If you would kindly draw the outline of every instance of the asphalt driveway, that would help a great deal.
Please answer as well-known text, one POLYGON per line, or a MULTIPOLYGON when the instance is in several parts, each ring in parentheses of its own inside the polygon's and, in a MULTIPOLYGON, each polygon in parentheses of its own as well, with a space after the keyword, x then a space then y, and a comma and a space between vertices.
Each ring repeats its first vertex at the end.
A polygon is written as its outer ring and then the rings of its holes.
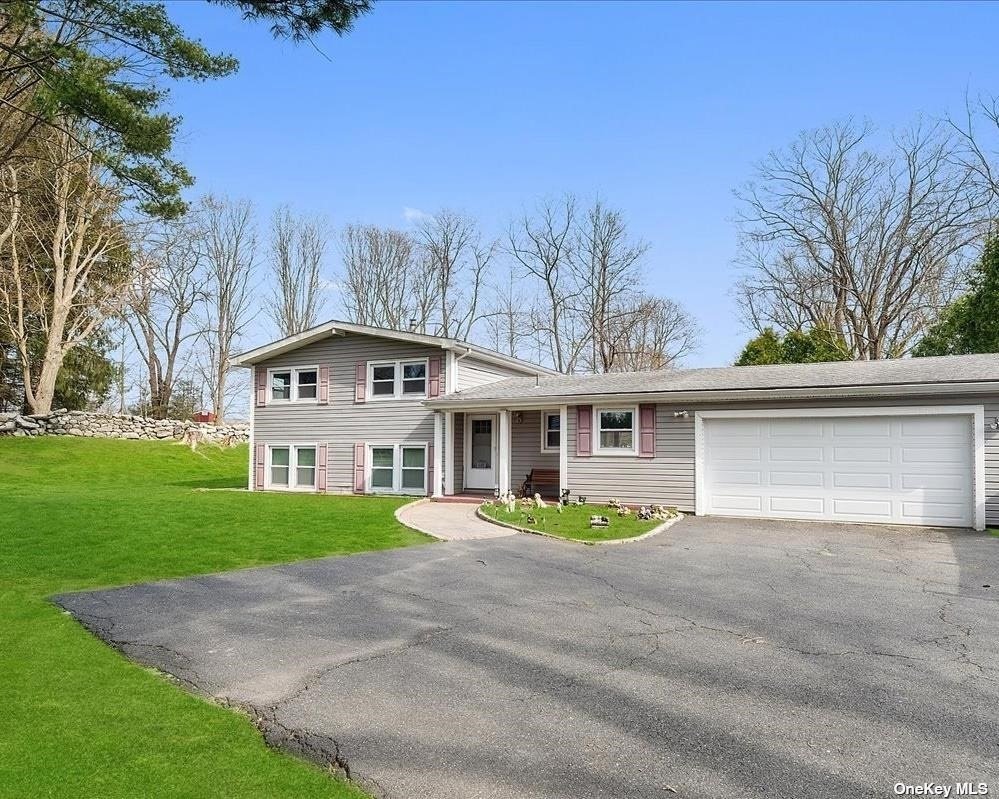
POLYGON ((994 793, 999 783, 999 538, 969 532, 688 518, 658 537, 627 546, 587 547, 530 536, 439 544, 59 597, 58 602, 127 656, 171 673, 194 689, 249 711, 270 742, 326 764, 333 762, 375 795, 412 799, 423 797, 571 799, 669 797, 889 797, 894 783, 991 781, 994 793))

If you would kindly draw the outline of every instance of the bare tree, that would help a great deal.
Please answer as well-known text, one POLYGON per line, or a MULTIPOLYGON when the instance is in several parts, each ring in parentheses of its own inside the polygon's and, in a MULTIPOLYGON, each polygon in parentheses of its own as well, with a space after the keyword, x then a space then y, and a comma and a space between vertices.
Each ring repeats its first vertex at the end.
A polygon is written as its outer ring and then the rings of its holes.
POLYGON ((490 285, 487 310, 483 317, 490 347, 495 350, 514 357, 524 357, 526 351, 530 350, 529 334, 531 327, 530 305, 526 292, 512 269, 507 269, 500 280, 490 285))
POLYGON ((570 194, 556 200, 544 200, 539 203, 533 215, 524 215, 510 226, 507 237, 506 252, 514 259, 519 271, 518 278, 528 278, 540 288, 540 297, 531 310, 531 324, 533 331, 548 340, 550 361, 558 372, 569 373, 575 371, 578 359, 587 341, 588 324, 582 331, 575 310, 578 299, 577 288, 572 278, 571 266, 573 233, 577 218, 576 201, 570 194))
POLYGON ((475 223, 469 217, 447 210, 441 210, 437 214, 424 218, 419 224, 416 236, 422 251, 424 271, 429 278, 430 295, 433 299, 432 320, 436 323, 438 335, 463 339, 470 338, 474 327, 481 317, 480 308, 481 294, 486 280, 487 270, 496 250, 495 242, 484 243, 475 223))
POLYGON ((246 327, 253 318, 254 282, 257 240, 252 207, 248 201, 206 196, 200 202, 196 216, 204 241, 204 254, 209 297, 205 333, 208 348, 202 371, 211 395, 212 410, 218 423, 224 420, 229 396, 227 388, 236 347, 246 327))
POLYGON ((628 371, 664 369, 674 367, 685 357, 699 348, 701 330, 695 319, 677 303, 669 299, 645 295, 635 295, 620 306, 611 309, 601 343, 604 371, 628 371))
POLYGON ((425 329, 430 313, 431 291, 417 257, 417 247, 411 236, 404 232, 371 226, 349 225, 342 230, 340 241, 343 270, 340 278, 343 301, 348 318, 356 323, 400 330, 408 329, 411 325, 420 330, 425 329))
POLYGON ((891 138, 885 153, 875 152, 873 128, 848 122, 802 134, 787 150, 771 154, 757 169, 756 179, 737 194, 742 203, 741 225, 744 275, 738 290, 746 318, 757 330, 770 325, 784 331, 816 326, 839 332, 857 360, 904 355, 941 306, 953 295, 955 272, 961 267, 969 244, 980 234, 988 203, 971 170, 957 162, 954 137, 941 125, 917 126, 891 138))
POLYGON ((2 169, 4 213, 0 231, 0 336, 15 345, 22 368, 25 399, 35 414, 50 411, 57 377, 67 353, 90 339, 120 309, 126 287, 133 274, 129 237, 120 214, 122 198, 118 185, 110 180, 89 151, 75 144, 79 135, 66 130, 49 129, 34 141, 35 157, 20 166, 10 163, 2 169), (31 345, 34 338, 44 342, 40 359, 31 345))
POLYGON ((645 242, 631 240, 622 213, 608 208, 597 199, 577 223, 570 255, 579 301, 578 312, 590 319, 588 370, 595 372, 615 371, 620 333, 630 326, 638 308, 646 305, 644 298, 637 296, 643 278, 639 263, 649 248, 645 242))
POLYGON ((270 268, 274 284, 273 295, 269 304, 270 315, 283 336, 294 335, 315 325, 323 305, 321 290, 321 269, 329 237, 327 227, 319 218, 295 217, 287 206, 280 206, 272 217, 270 248, 270 268))
POLYGON ((174 388, 182 363, 181 358, 185 343, 204 334, 205 330, 200 325, 192 324, 196 308, 208 299, 202 280, 204 261, 204 237, 191 220, 165 223, 148 237, 148 244, 141 256, 147 266, 137 274, 129 290, 126 322, 146 369, 150 415, 159 418, 168 416, 171 408, 174 388))

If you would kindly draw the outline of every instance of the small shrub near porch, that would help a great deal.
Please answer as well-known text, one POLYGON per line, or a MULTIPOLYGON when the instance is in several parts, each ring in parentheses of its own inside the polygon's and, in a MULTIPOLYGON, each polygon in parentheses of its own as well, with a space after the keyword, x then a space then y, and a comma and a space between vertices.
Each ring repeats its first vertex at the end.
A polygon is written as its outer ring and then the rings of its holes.
MULTIPOLYGON (((622 516, 620 506, 605 504, 563 505, 560 513, 558 505, 553 502, 542 508, 535 507, 520 499, 512 511, 508 510, 507 505, 499 502, 487 502, 480 507, 483 513, 493 519, 527 529, 582 542, 596 542, 632 538, 647 532, 663 523, 664 518, 640 519, 634 510, 629 510, 622 516), (591 516, 607 517, 607 527, 590 527, 591 516)), ((676 511, 668 511, 668 516, 674 516, 676 511)))

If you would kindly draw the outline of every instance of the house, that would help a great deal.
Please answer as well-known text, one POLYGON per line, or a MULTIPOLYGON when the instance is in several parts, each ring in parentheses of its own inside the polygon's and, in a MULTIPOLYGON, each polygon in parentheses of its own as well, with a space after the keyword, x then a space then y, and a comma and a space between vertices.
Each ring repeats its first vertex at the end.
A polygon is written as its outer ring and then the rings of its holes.
POLYGON ((557 472, 558 488, 597 502, 613 497, 630 504, 668 504, 686 512, 765 518, 831 520, 982 528, 999 522, 999 355, 979 355, 878 361, 721 368, 566 376, 465 343, 442 338, 332 322, 242 355, 239 362, 254 369, 254 404, 251 429, 251 487, 345 492, 426 494, 441 498, 518 490, 532 469, 557 472))

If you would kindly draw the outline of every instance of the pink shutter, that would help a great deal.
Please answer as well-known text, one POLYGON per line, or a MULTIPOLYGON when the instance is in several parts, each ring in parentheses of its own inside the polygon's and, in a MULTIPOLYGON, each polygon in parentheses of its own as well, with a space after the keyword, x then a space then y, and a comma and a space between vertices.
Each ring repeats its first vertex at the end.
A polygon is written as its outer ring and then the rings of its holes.
POLYGON ((362 441, 354 444, 354 493, 364 493, 365 489, 365 445, 362 441))
POLYGON ((577 406, 577 456, 590 456, 592 452, 592 406, 586 405, 577 406))
POLYGON ((330 366, 322 366, 319 370, 319 394, 318 401, 322 404, 329 404, 330 366))
POLYGON ((653 404, 643 404, 639 406, 639 455, 642 457, 655 457, 655 434, 656 406, 653 404))
POLYGON ((427 466, 427 492, 428 496, 433 496, 435 488, 434 480, 435 476, 434 471, 434 446, 429 443, 427 450, 427 457, 428 461, 427 466))
POLYGON ((318 491, 327 491, 327 444, 319 444, 317 452, 317 464, 316 487, 318 491))
POLYGON ((355 403, 364 403, 366 399, 367 362, 357 362, 355 370, 355 403))
POLYGON ((255 377, 255 403, 257 407, 266 405, 267 391, 267 372, 266 368, 260 367, 254 367, 255 377))
POLYGON ((254 487, 259 490, 264 488, 265 472, 265 444, 256 444, 254 450, 255 454, 254 458, 255 462, 255 468, 254 472, 255 476, 254 483, 254 487))
POLYGON ((441 364, 440 357, 430 357, 429 362, 428 398, 435 398, 440 396, 440 380, 441 364))

